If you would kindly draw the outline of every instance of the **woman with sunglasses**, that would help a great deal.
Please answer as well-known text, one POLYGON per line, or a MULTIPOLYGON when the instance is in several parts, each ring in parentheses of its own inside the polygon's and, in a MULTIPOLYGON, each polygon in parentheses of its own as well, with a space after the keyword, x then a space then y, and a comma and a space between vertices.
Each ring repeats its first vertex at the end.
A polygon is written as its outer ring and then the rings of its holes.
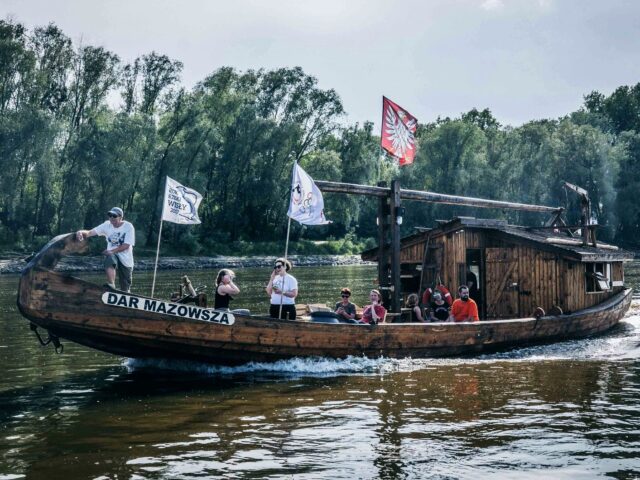
POLYGON ((278 258, 274 264, 274 268, 266 288, 266 293, 271 296, 270 307, 270 316, 273 318, 287 318, 294 320, 296 316, 295 299, 298 293, 298 284, 296 278, 287 273, 292 267, 292 264, 287 260, 283 258, 278 258))
POLYGON ((351 303, 350 300, 351 293, 350 289, 345 287, 341 289, 341 294, 342 300, 336 303, 335 310, 334 308, 335 313, 346 319, 354 319, 356 315, 356 308, 355 304, 351 303))
POLYGON ((233 271, 229 269, 221 269, 217 275, 214 305, 214 309, 222 309, 229 310, 229 304, 233 299, 232 295, 236 295, 240 293, 240 289, 234 284, 235 275, 233 271))

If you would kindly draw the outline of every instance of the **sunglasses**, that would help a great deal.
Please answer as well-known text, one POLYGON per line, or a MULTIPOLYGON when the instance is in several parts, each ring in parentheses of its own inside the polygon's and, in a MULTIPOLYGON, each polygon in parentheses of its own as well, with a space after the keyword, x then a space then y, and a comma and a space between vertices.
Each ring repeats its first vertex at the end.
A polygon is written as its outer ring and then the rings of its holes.
POLYGON ((351 295, 343 294, 340 296, 343 298, 349 298, 350 296, 351 295))
POLYGON ((276 265, 275 264, 274 269, 279 269, 283 267, 283 265, 276 265))
POLYGON ((120 216, 115 214, 110 213, 108 215, 109 218, 117 218, 120 216))

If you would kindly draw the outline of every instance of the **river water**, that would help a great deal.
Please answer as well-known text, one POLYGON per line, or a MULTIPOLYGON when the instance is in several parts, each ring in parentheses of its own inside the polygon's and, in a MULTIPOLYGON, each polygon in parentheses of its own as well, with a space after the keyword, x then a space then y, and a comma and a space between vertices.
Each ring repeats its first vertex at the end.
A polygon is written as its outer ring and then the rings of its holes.
MULTIPOLYGON (((620 325, 604 336, 469 358, 400 360, 352 358, 340 361, 324 359, 298 360, 230 368, 188 363, 141 362, 108 355, 63 341, 64 354, 56 354, 51 346, 41 348, 15 306, 17 276, 1 276, 0 285, 0 479, 169 479, 248 478, 298 479, 525 478, 583 479, 594 478, 640 478, 640 304, 635 306, 620 325)), ((376 275, 371 266, 297 268, 292 271, 300 281, 301 303, 337 301, 340 286, 351 286, 356 303, 363 304, 376 275)), ((263 269, 238 269, 238 283, 243 291, 233 306, 266 313, 268 300, 262 290, 270 271, 263 269)), ((156 290, 160 297, 168 297, 184 272, 160 272, 156 290)), ((187 272, 195 285, 212 284, 216 271, 187 272)), ((151 275, 136 274, 134 292, 150 293, 151 275)), ((627 268, 627 284, 638 287, 640 266, 634 263, 627 268)), ((102 284, 102 276, 83 275, 102 284)))

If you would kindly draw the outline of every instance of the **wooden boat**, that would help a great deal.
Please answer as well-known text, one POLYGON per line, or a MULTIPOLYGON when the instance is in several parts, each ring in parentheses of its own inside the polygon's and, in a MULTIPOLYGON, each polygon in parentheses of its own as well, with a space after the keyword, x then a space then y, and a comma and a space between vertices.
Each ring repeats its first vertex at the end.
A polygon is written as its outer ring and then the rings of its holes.
POLYGON ((445 195, 401 189, 397 180, 388 188, 317 181, 317 185, 325 191, 378 197, 378 248, 363 253, 363 258, 377 261, 380 286, 393 322, 374 325, 362 324, 326 323, 326 319, 279 320, 242 311, 224 312, 115 291, 53 270, 62 256, 86 250, 87 242, 78 242, 73 234, 59 236, 47 244, 28 264, 19 280, 18 307, 34 328, 45 328, 56 347, 61 337, 102 351, 134 358, 171 358, 230 364, 314 356, 342 358, 350 355, 372 357, 428 357, 470 354, 540 342, 548 342, 600 334, 618 323, 630 306, 632 291, 624 286, 624 263, 632 259, 633 254, 596 241, 587 192, 569 183, 565 186, 581 196, 582 224, 571 228, 561 219, 562 208, 445 195), (423 291, 426 286, 445 281, 450 288, 466 282, 470 270, 478 281, 477 300, 483 321, 472 323, 402 323, 402 296, 423 291), (461 217, 401 239, 402 200, 419 201, 551 213, 551 217, 542 227, 528 228, 510 226, 504 221, 461 217), (574 237, 579 227, 582 237, 574 237))
MULTIPOLYGON (((493 319, 472 323, 440 323, 332 324, 298 320, 279 320, 260 315, 215 311, 112 290, 53 270, 61 257, 73 253, 83 253, 88 243, 76 241, 74 233, 53 238, 28 264, 21 276, 17 303, 21 312, 31 323, 33 329, 44 328, 56 345, 59 338, 117 355, 135 358, 185 359, 231 365, 252 361, 267 362, 295 357, 319 356, 341 358, 351 355, 371 357, 428 357, 470 354, 539 342, 548 342, 597 334, 605 331, 618 323, 630 306, 631 290, 618 285, 615 291, 608 290, 605 298, 595 304, 565 314, 493 319)), ((631 258, 619 252, 615 258, 616 262, 631 258)), ((413 248, 410 240, 407 248, 413 248)))

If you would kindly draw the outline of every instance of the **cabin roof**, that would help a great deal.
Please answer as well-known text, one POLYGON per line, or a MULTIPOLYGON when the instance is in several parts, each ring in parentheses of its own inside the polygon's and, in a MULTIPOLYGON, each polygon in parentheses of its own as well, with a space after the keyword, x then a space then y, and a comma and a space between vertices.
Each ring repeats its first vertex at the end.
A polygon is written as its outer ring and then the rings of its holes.
MULTIPOLYGON (((580 262, 608 262, 626 261, 634 259, 634 254, 612 245, 597 241, 597 247, 583 246, 581 237, 571 237, 567 232, 556 232, 552 229, 537 227, 526 227, 510 225, 505 220, 487 219, 480 219, 472 217, 457 217, 448 221, 436 221, 439 225, 435 228, 417 227, 417 233, 401 238, 401 248, 410 245, 422 242, 429 231, 433 237, 466 229, 483 230, 488 234, 509 241, 528 244, 541 250, 550 251, 580 262)), ((366 260, 377 260, 378 247, 362 252, 362 258, 366 260)))

